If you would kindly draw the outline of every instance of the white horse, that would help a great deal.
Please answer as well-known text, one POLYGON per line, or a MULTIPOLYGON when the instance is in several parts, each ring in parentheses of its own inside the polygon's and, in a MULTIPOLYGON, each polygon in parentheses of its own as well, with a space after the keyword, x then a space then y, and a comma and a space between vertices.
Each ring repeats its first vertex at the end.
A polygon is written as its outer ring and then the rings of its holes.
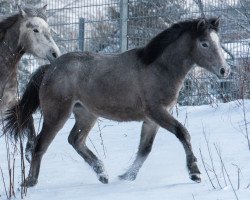
MULTIPOLYGON (((26 53, 29 53, 37 57, 45 59, 52 61, 57 58, 60 54, 60 52, 52 37, 50 32, 50 28, 46 21, 46 14, 45 14, 47 6, 46 5, 43 7, 38 9, 28 8, 23 8, 19 7, 19 13, 8 17, 0 22, 0 111, 2 114, 9 108, 14 105, 17 101, 17 75, 18 63, 23 55, 26 53)), ((28 136, 31 143, 35 137, 35 133, 33 125, 33 120, 30 120, 29 125, 29 132, 28 136)), ((30 145, 28 142, 28 148, 30 145)))

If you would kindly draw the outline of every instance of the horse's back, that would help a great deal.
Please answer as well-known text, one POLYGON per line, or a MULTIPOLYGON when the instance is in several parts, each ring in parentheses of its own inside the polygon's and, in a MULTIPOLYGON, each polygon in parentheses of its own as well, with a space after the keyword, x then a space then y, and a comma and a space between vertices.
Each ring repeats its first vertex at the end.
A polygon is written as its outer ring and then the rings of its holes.
POLYGON ((46 82, 55 82, 59 83, 61 79, 75 81, 74 84, 78 85, 81 81, 83 83, 81 85, 86 86, 86 81, 88 84, 88 86, 95 85, 99 85, 108 89, 110 87, 115 88, 113 87, 131 86, 138 76, 138 70, 135 63, 131 64, 125 55, 120 54, 118 55, 105 55, 96 53, 88 52, 72 52, 63 55, 53 62, 51 64, 52 67, 49 70, 46 76, 46 82))

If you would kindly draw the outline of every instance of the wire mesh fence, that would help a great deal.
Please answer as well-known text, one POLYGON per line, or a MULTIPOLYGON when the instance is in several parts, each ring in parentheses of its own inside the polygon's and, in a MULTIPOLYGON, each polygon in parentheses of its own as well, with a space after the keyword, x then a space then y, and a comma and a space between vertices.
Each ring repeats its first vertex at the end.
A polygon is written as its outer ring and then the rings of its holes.
MULTIPOLYGON (((203 13, 206 17, 215 16, 221 16, 221 28, 220 33, 225 55, 232 68, 232 72, 229 78, 225 80, 219 80, 212 74, 199 68, 195 68, 188 76, 185 82, 179 98, 179 104, 184 105, 194 105, 207 104, 219 102, 225 102, 241 98, 250 98, 250 2, 247 0, 212 0, 208 1, 192 0, 171 0, 167 1, 163 0, 87 0, 83 1, 79 0, 70 1, 62 0, 24 0, 21 4, 40 6, 48 3, 48 20, 54 34, 54 38, 63 53, 74 51, 91 51, 103 53, 119 53, 129 49, 139 47, 144 45, 155 35, 168 27, 173 23, 182 20, 201 17, 203 13)), ((28 80, 30 73, 34 71, 37 67, 45 62, 29 57, 25 57, 20 64, 20 81, 24 83, 28 80)), ((0 12, 3 16, 15 12, 16 6, 20 2, 16 0, 8 1, 4 0, 0 0, 0 12)))

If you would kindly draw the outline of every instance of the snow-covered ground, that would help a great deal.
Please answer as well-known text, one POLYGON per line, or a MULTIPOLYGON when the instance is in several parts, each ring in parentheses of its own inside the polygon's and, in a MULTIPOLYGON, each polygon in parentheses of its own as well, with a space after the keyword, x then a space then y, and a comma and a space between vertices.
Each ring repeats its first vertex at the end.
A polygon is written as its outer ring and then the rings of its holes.
MULTIPOLYGON (((244 122, 242 106, 241 102, 230 102, 232 103, 220 104, 218 106, 178 107, 178 117, 175 110, 174 115, 187 127, 191 134, 193 147, 195 153, 198 159, 198 164, 202 173, 202 182, 198 184, 191 181, 188 176, 185 165, 185 158, 184 151, 181 145, 174 135, 162 129, 160 129, 156 138, 152 151, 140 172, 135 182, 121 181, 116 177, 124 172, 132 162, 136 154, 140 136, 140 129, 141 123, 134 122, 128 123, 118 123, 102 119, 100 124, 105 150, 105 157, 101 142, 99 129, 97 124, 93 129, 88 140, 89 147, 96 153, 96 150, 105 164, 106 170, 109 175, 109 184, 105 185, 99 182, 90 168, 68 143, 67 138, 74 123, 74 118, 70 119, 56 137, 43 159, 38 183, 35 187, 28 189, 27 200, 76 200, 80 199, 94 200, 155 200, 225 200, 236 199, 227 178, 228 187, 225 185, 221 171, 221 164, 214 148, 214 142, 220 147, 222 153, 222 157, 230 177, 231 181, 235 188, 239 200, 250 200, 250 188, 246 188, 250 183, 250 152, 247 146, 247 142, 244 136, 244 122), (205 131, 209 142, 216 172, 223 189, 219 189, 218 184, 210 170, 209 173, 216 188, 218 189, 213 189, 203 167, 199 150, 201 149, 205 162, 211 166, 203 133, 203 129, 205 131), (238 177, 237 168, 233 165, 237 165, 241 168, 240 179, 240 189, 237 191, 237 185, 238 177)), ((4 175, 7 178, 7 171, 6 152, 3 138, 0 138, 0 164, 3 169, 4 175)), ((248 125, 248 130, 250 130, 250 101, 245 101, 246 113, 248 125)), ((0 175, 0 199, 6 199, 2 180, 0 175)), ((19 169, 17 166, 16 177, 20 181, 19 169)), ((26 164, 26 171, 30 167, 26 164)), ((39 124, 37 119, 36 126, 39 124)))

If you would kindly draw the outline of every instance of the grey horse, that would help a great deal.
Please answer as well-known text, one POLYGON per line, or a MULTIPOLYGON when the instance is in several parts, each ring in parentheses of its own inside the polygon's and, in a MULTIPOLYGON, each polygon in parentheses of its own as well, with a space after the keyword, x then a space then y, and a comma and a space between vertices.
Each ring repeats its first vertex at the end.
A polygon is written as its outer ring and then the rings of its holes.
MULTIPOLYGON (((23 55, 26 53, 29 53, 37 57, 50 60, 51 61, 55 59, 60 55, 60 51, 52 38, 50 31, 50 28, 46 21, 46 4, 44 7, 36 9, 32 8, 23 8, 19 7, 19 13, 11 16, 7 18, 0 22, 0 109, 1 115, 9 108, 13 106, 17 101, 17 69, 18 63, 23 55)), ((28 135, 29 139, 26 150, 28 153, 35 137, 35 131, 33 125, 33 121, 30 117, 28 135)))
POLYGON ((219 21, 218 17, 208 19, 195 19, 176 23, 156 36, 145 47, 133 49, 117 55, 104 55, 87 52, 74 52, 63 55, 49 65, 42 66, 33 75, 20 102, 8 111, 6 131, 14 136, 22 135, 27 127, 26 121, 31 117, 33 112, 40 106, 44 117, 42 129, 36 139, 36 145, 33 152, 29 174, 23 184, 29 187, 37 184, 42 157, 58 132, 63 126, 73 111, 75 118, 75 124, 67 140, 73 147, 93 169, 102 183, 108 183, 108 176, 105 171, 103 164, 86 145, 86 139, 98 117, 119 121, 143 121, 139 147, 136 158, 126 173, 118 177, 127 180, 134 180, 151 150, 153 142, 159 127, 164 128, 175 135, 183 145, 186 155, 187 167, 190 177, 193 181, 200 182, 200 172, 197 165, 197 160, 192 150, 189 133, 185 127, 172 116, 169 112, 174 106, 186 75, 196 65, 206 69, 215 74, 220 78, 226 78, 230 72, 230 68, 223 55, 218 35, 219 21))

